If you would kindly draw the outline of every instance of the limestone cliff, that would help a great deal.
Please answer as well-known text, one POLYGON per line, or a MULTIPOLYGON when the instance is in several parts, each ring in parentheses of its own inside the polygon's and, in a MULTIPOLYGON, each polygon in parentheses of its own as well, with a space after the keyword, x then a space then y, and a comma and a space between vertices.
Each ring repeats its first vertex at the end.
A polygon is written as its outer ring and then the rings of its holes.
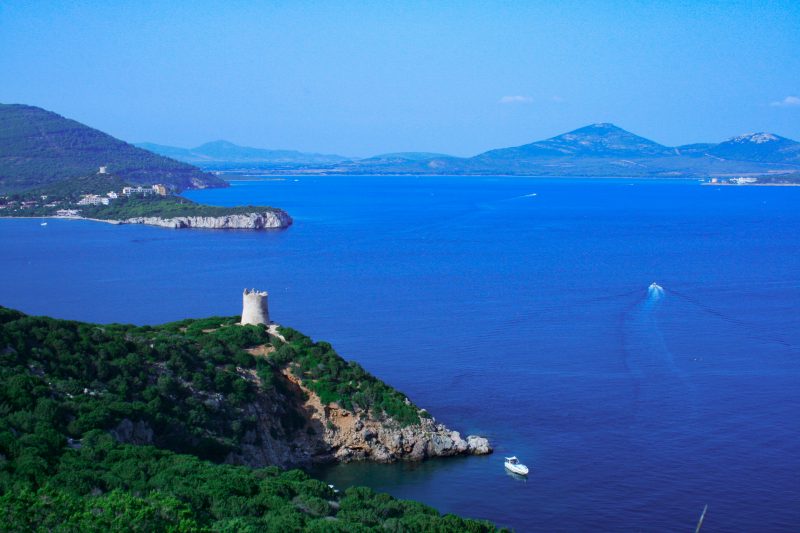
POLYGON ((118 221, 124 224, 143 224, 171 228, 237 229, 249 229, 253 230, 285 228, 292 224, 292 219, 287 213, 281 210, 228 215, 222 216, 184 216, 171 218, 153 217, 139 217, 118 221))
MULTIPOLYGON (((256 467, 275 464, 285 467, 308 466, 321 463, 366 460, 387 463, 399 461, 420 461, 428 458, 461 455, 480 455, 492 453, 492 448, 486 438, 471 435, 466 438, 423 413, 418 424, 403 426, 389 417, 376 418, 373 414, 359 409, 347 410, 336 404, 323 404, 318 396, 303 385, 302 381, 285 369, 281 374, 281 383, 271 391, 262 393, 256 402, 249 404, 245 410, 246 416, 256 418, 256 428, 245 436, 239 450, 230 454, 226 461, 256 467), (287 418, 293 422, 287 424, 287 418)), ((249 372, 248 379, 259 382, 255 373, 249 372)), ((265 347, 262 351, 265 355, 271 350, 265 347)))

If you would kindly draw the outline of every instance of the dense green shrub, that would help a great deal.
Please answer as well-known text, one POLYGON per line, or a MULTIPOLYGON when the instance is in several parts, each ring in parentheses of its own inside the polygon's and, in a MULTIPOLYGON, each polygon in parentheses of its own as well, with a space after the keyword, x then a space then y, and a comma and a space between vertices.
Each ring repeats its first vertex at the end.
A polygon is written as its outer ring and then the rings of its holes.
POLYGON ((347 409, 358 408, 369 411, 377 418, 387 415, 402 425, 409 425, 419 423, 420 419, 419 409, 408 401, 404 395, 368 373, 358 363, 346 361, 339 356, 328 342, 313 342, 310 338, 291 328, 281 328, 280 332, 288 342, 282 345, 270 356, 271 360, 280 365, 290 364, 293 373, 303 380, 304 385, 317 394, 323 403, 336 403, 347 409))
POLYGON ((12 418, 0 423, 0 433, 11 421, 15 427, 26 425, 25 418, 38 414, 65 437, 76 438, 93 429, 111 429, 124 419, 145 421, 156 431, 156 444, 220 461, 248 429, 238 408, 255 397, 255 388, 238 374, 236 367, 253 368, 257 360, 243 348, 269 341, 266 331, 253 326, 231 327, 236 318, 216 318, 143 328, 114 324, 105 326, 27 316, 2 308, 0 316, 0 404, 18 410, 12 418), (221 394, 226 400, 213 410, 199 400, 191 391, 200 384, 205 395, 221 394))
POLYGON ((258 212, 278 211, 274 208, 265 206, 244 206, 226 207, 212 206, 200 204, 179 196, 170 196, 162 197, 156 196, 140 197, 133 196, 129 197, 122 197, 113 201, 109 205, 81 206, 81 215, 86 217, 102 219, 121 220, 129 218, 155 216, 166 218, 186 216, 207 216, 211 217, 258 212))

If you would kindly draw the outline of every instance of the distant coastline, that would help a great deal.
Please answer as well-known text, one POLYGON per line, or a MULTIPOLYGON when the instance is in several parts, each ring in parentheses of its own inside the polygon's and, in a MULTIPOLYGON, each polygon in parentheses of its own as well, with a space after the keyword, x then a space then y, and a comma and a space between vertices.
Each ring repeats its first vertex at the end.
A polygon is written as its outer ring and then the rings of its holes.
POLYGON ((122 220, 112 219, 105 219, 77 216, 44 215, 40 216, 10 216, 0 217, 0 219, 46 219, 79 220, 105 223, 115 225, 140 224, 175 229, 185 229, 189 228, 204 229, 240 229, 253 230, 284 229, 290 226, 293 222, 290 216, 281 210, 280 212, 255 213, 210 217, 174 217, 170 218, 154 217, 140 217, 122 220))
POLYGON ((800 186, 800 183, 717 183, 705 182, 701 184, 704 186, 711 186, 752 187, 795 187, 800 186))
POLYGON ((257 230, 286 228, 292 224, 292 219, 284 210, 267 206, 248 205, 227 207, 200 204, 174 194, 164 184, 156 184, 149 187, 131 186, 108 174, 105 167, 101 167, 96 175, 64 181, 52 188, 0 196, 0 217, 83 219, 114 224, 141 224, 172 228, 241 229, 257 230))

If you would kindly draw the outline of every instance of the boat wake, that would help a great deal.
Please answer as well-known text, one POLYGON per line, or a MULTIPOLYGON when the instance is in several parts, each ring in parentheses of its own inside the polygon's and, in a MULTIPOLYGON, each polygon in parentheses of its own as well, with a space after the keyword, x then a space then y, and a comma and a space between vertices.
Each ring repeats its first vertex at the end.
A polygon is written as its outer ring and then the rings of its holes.
POLYGON ((665 296, 663 288, 654 282, 648 287, 647 296, 644 301, 635 306, 626 319, 624 337, 624 347, 626 355, 626 362, 631 372, 637 377, 643 377, 677 372, 673 358, 664 341, 657 319, 657 315, 665 296))
POLYGON ((645 299, 636 304, 626 315, 623 325, 623 347, 626 365, 634 381, 634 399, 637 418, 655 416, 662 422, 669 419, 674 415, 675 419, 685 418, 687 409, 691 410, 691 406, 686 403, 691 395, 688 382, 676 363, 664 339, 659 322, 659 312, 665 301, 665 291, 659 284, 653 283, 648 287, 645 299))

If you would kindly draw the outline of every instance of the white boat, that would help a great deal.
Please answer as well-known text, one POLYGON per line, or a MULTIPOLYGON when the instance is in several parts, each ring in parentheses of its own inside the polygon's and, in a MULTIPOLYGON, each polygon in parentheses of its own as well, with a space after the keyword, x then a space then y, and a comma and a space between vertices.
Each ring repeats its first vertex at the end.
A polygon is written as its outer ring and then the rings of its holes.
POLYGON ((47 226, 48 224, 47 222, 43 222, 39 225, 42 226, 47 226))
POLYGON ((528 467, 520 463, 517 457, 513 456, 511 457, 506 457, 504 465, 506 469, 513 473, 523 476, 528 475, 529 470, 528 467))

